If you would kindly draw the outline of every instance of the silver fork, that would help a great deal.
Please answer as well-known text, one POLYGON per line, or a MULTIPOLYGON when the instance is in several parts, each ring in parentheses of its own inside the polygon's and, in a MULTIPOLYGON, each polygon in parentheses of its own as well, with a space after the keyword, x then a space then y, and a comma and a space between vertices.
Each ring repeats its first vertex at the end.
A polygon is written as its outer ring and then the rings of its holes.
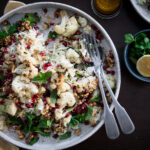
MULTIPOLYGON (((117 124, 117 123, 112 112, 110 111, 105 94, 102 82, 102 78, 104 82, 106 87, 110 94, 114 105, 115 107, 115 113, 122 131, 124 132, 122 133, 128 134, 132 133, 135 129, 134 125, 132 121, 124 108, 120 105, 111 89, 107 80, 104 73, 103 68, 103 60, 102 56, 103 56, 100 52, 97 45, 96 39, 94 35, 90 36, 91 35, 84 34, 83 37, 88 42, 85 42, 86 47, 94 64, 94 68, 96 76, 97 76, 99 81, 99 85, 103 101, 104 107, 104 113, 105 127, 107 135, 110 139, 116 139, 120 134, 117 124)), ((101 51, 102 53, 102 50, 101 51)))

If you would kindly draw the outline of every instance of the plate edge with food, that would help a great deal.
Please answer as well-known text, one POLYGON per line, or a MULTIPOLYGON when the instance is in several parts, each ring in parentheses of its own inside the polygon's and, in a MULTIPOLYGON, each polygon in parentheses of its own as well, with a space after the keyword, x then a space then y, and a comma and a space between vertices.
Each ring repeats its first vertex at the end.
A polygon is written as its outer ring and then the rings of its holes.
MULTIPOLYGON (((46 7, 47 5, 57 7, 61 7, 63 9, 71 10, 76 12, 80 14, 82 16, 86 18, 96 25, 101 31, 102 33, 105 37, 111 46, 112 49, 115 57, 115 60, 118 74, 117 81, 116 96, 117 98, 119 93, 121 80, 120 73, 120 68, 119 61, 115 46, 114 45, 112 41, 109 36, 100 24, 91 17, 82 11, 81 11, 78 9, 68 5, 59 3, 47 2, 42 2, 40 3, 35 3, 27 5, 17 9, 13 10, 7 14, 0 18, 0 22, 4 21, 6 19, 10 16, 16 13, 16 12, 27 8, 28 10, 27 6, 30 9, 38 7, 38 8, 42 7, 43 9, 44 5, 46 7)), ((103 124, 104 123, 103 120, 94 128, 93 128, 92 132, 90 132, 87 136, 83 137, 81 135, 81 140, 79 141, 74 141, 71 145, 69 140, 64 142, 66 143, 65 144, 64 147, 62 143, 61 148, 66 148, 77 144, 83 141, 89 137, 97 131, 103 124)), ((30 149, 35 148, 33 149, 38 149, 38 145, 34 147, 28 146, 24 144, 17 141, 13 140, 9 137, 3 133, 1 131, 0 136, 2 137, 6 140, 16 145, 26 148, 30 149)), ((111 110, 113 110, 113 103, 111 106, 111 110)), ((57 148, 58 150, 58 147, 57 148)))

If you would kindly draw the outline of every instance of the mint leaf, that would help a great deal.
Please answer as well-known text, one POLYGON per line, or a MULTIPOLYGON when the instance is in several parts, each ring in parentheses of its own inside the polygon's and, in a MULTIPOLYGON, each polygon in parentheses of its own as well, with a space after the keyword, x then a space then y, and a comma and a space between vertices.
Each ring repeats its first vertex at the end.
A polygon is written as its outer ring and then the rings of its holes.
POLYGON ((58 35, 55 31, 50 31, 48 35, 48 38, 56 39, 58 35))
POLYGON ((40 72, 38 76, 32 79, 34 80, 31 81, 39 82, 46 83, 47 80, 51 77, 52 73, 53 72, 48 72, 44 73, 40 72))
POLYGON ((130 44, 135 41, 135 40, 133 35, 129 33, 130 34, 125 34, 125 42, 126 44, 130 44))
POLYGON ((31 146, 36 143, 38 142, 39 138, 40 137, 36 137, 32 139, 29 143, 30 146, 31 144, 31 146))
POLYGON ((86 121, 90 119, 92 117, 93 111, 93 107, 89 105, 87 105, 88 110, 86 114, 85 119, 86 121))
POLYGON ((99 89, 96 89, 93 94, 93 97, 91 98, 91 102, 99 102, 100 100, 100 94, 99 89))
POLYGON ((8 35, 10 35, 10 36, 17 31, 17 27, 18 28, 17 24, 12 24, 14 25, 8 25, 8 35))
POLYGON ((36 117, 36 116, 30 113, 26 113, 26 123, 23 130, 24 130, 25 133, 27 133, 31 131, 31 128, 33 124, 33 119, 37 118, 36 117))
POLYGON ((74 117, 76 116, 72 116, 70 123, 70 127, 74 127, 80 124, 80 122, 74 117))
POLYGON ((67 132, 64 134, 59 136, 59 140, 63 140, 68 138, 71 137, 71 132, 67 131, 69 132, 67 132))
POLYGON ((44 116, 41 116, 39 122, 38 128, 50 128, 52 124, 52 121, 43 117, 44 116))
POLYGON ((53 103, 56 103, 57 99, 57 89, 53 89, 55 90, 51 91, 50 98, 53 103))
POLYGON ((7 35, 6 31, 0 31, 0 39, 2 39, 6 37, 7 35))

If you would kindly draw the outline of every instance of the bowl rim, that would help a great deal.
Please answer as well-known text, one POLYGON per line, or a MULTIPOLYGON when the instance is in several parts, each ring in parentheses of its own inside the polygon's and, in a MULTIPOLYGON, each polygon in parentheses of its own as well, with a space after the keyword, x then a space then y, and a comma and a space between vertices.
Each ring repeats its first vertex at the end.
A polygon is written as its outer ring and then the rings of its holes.
MULTIPOLYGON (((130 44, 126 44, 126 45, 124 49, 124 61, 127 68, 130 73, 137 79, 144 82, 150 83, 150 78, 143 77, 143 76, 138 73, 136 73, 131 69, 129 60, 128 56, 129 48, 130 44)), ((145 33, 150 32, 150 29, 146 29, 142 30, 138 32, 133 35, 134 37, 139 34, 141 33, 145 33)))
MULTIPOLYGON (((117 51, 113 42, 108 34, 102 26, 92 17, 85 12, 77 8, 67 4, 62 3, 50 2, 38 2, 34 3, 31 3, 24 6, 22 6, 11 11, 4 15, 0 18, 0 23, 9 17, 10 17, 20 11, 22 11, 28 9, 35 9, 39 7, 45 6, 46 7, 59 7, 63 9, 70 10, 75 12, 86 18, 92 23, 100 29, 105 38, 108 42, 113 52, 116 64, 116 69, 118 73, 117 80, 115 97, 118 98, 118 97, 120 90, 121 82, 121 78, 120 63, 117 51)), ((56 147, 51 147, 51 149, 63 149, 71 147, 80 143, 92 136, 96 131, 101 128, 104 123, 104 122, 103 118, 97 125, 97 126, 93 128, 93 130, 89 132, 86 136, 81 136, 80 140, 72 141, 72 143, 68 140, 64 140, 64 143, 58 147, 56 143, 56 147)), ((28 149, 34 149, 39 150, 39 148, 38 144, 31 146, 28 145, 20 142, 12 138, 4 133, 0 131, 0 137, 9 142, 17 146, 28 149)), ((114 108, 113 102, 110 107, 111 112, 114 108)), ((46 147, 48 148, 44 148, 45 150, 50 148, 46 147)))

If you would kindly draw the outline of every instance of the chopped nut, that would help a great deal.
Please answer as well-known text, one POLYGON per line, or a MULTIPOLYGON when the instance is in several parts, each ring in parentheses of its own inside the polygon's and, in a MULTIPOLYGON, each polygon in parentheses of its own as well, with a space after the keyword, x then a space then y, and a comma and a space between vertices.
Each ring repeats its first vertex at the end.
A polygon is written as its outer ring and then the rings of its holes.
POLYGON ((48 29, 50 27, 50 23, 46 22, 43 23, 43 28, 46 29, 48 29))
POLYGON ((107 56, 106 58, 106 62, 108 66, 109 67, 113 67, 114 65, 114 61, 111 57, 107 56))
POLYGON ((81 129, 79 128, 74 130, 74 134, 78 136, 81 134, 81 129))
POLYGON ((20 131, 22 130, 17 129, 16 132, 18 135, 19 140, 20 139, 24 139, 25 137, 25 135, 20 131))
POLYGON ((4 39, 4 45, 7 46, 8 46, 8 45, 11 41, 11 40, 10 36, 6 36, 4 39))

